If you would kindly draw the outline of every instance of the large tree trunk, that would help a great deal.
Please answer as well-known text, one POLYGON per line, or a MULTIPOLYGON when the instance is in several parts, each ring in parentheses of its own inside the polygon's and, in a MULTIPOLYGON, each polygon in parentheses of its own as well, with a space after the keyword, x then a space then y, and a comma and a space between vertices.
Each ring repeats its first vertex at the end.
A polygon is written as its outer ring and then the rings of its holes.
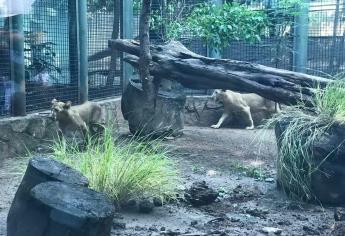
MULTIPOLYGON (((214 59, 201 56, 190 51, 178 42, 170 42, 169 44, 161 46, 151 46, 152 60, 150 66, 150 74, 158 78, 165 78, 177 81, 186 87, 196 89, 230 89, 236 91, 247 93, 256 93, 268 99, 281 103, 291 105, 303 102, 309 106, 313 106, 312 97, 317 86, 323 87, 327 85, 331 80, 315 76, 283 70, 246 62, 224 59, 214 59)), ((137 42, 128 40, 109 40, 109 46, 114 50, 119 50, 133 55, 128 56, 125 60, 132 65, 137 68, 139 67, 140 46, 137 42)))
POLYGON ((152 58, 151 55, 150 50, 149 27, 150 16, 151 4, 151 0, 142 0, 142 7, 141 11, 139 29, 140 47, 139 54, 140 58, 138 59, 139 65, 138 64, 140 78, 143 86, 143 90, 146 97, 148 103, 153 104, 155 93, 154 85, 153 81, 153 77, 150 76, 150 63, 152 58))

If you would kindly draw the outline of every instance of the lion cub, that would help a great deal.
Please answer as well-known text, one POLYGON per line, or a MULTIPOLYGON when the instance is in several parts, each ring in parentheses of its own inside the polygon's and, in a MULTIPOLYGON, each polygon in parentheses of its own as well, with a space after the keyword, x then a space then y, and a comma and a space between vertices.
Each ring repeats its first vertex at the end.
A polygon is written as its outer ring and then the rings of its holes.
POLYGON ((68 101, 66 103, 53 99, 51 108, 53 117, 58 123, 60 129, 63 134, 70 132, 81 131, 84 137, 90 130, 92 134, 94 126, 100 127, 104 124, 102 108, 97 103, 91 102, 86 102, 80 105, 72 106, 72 102, 68 101))
POLYGON ((252 116, 252 112, 262 112, 272 114, 279 111, 280 109, 278 104, 270 100, 264 98, 256 94, 252 93, 244 94, 236 92, 229 90, 222 90, 218 89, 214 91, 212 97, 218 102, 223 103, 224 107, 224 111, 222 115, 217 124, 211 126, 211 128, 219 129, 223 123, 227 118, 234 114, 240 115, 242 119, 244 119, 248 125, 247 125, 246 129, 254 129, 254 124, 252 116))

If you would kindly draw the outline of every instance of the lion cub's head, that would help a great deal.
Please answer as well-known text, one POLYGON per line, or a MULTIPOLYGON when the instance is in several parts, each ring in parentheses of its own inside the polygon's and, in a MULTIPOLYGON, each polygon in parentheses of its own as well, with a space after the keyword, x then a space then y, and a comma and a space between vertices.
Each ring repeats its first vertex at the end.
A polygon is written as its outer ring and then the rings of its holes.
POLYGON ((55 99, 53 99, 51 103, 52 104, 51 108, 52 114, 53 112, 53 117, 56 118, 56 116, 62 113, 64 113, 68 111, 71 107, 72 104, 71 101, 67 101, 66 103, 61 101, 59 101, 55 99))
POLYGON ((222 102, 222 98, 223 94, 227 91, 226 90, 220 89, 215 89, 211 97, 213 98, 215 102, 222 102))

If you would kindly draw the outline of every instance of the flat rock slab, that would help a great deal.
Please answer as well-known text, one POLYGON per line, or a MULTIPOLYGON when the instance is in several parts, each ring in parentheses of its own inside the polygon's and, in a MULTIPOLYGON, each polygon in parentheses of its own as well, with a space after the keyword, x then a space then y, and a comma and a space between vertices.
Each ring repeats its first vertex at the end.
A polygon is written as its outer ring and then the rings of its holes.
POLYGON ((56 224, 60 226, 59 229, 54 229, 54 235, 68 235, 64 232, 74 232, 69 236, 76 235, 93 236, 110 235, 111 226, 115 210, 111 201, 103 194, 84 187, 62 183, 63 182, 45 182, 34 187, 31 191, 32 198, 38 202, 36 210, 40 209, 48 219, 50 218, 47 225, 46 224, 45 232, 52 230, 51 226, 56 224))
POLYGON ((89 183, 87 178, 80 173, 68 166, 58 161, 51 158, 45 157, 35 157, 30 160, 29 165, 29 166, 33 168, 37 171, 43 174, 52 181, 58 181, 66 183, 74 184, 83 186, 87 187, 89 183))

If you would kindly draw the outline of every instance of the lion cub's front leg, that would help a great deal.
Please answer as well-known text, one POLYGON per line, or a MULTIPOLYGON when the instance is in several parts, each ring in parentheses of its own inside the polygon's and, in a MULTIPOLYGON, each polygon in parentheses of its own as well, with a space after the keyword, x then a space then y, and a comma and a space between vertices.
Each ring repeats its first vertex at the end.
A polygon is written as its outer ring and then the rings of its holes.
POLYGON ((228 117, 229 115, 227 113, 223 113, 217 124, 211 126, 211 128, 217 129, 220 128, 220 127, 223 123, 228 117))
POLYGON ((249 123, 249 127, 248 125, 245 129, 250 130, 254 129, 254 124, 251 113, 250 108, 249 106, 244 106, 242 109, 243 113, 246 117, 249 123))

